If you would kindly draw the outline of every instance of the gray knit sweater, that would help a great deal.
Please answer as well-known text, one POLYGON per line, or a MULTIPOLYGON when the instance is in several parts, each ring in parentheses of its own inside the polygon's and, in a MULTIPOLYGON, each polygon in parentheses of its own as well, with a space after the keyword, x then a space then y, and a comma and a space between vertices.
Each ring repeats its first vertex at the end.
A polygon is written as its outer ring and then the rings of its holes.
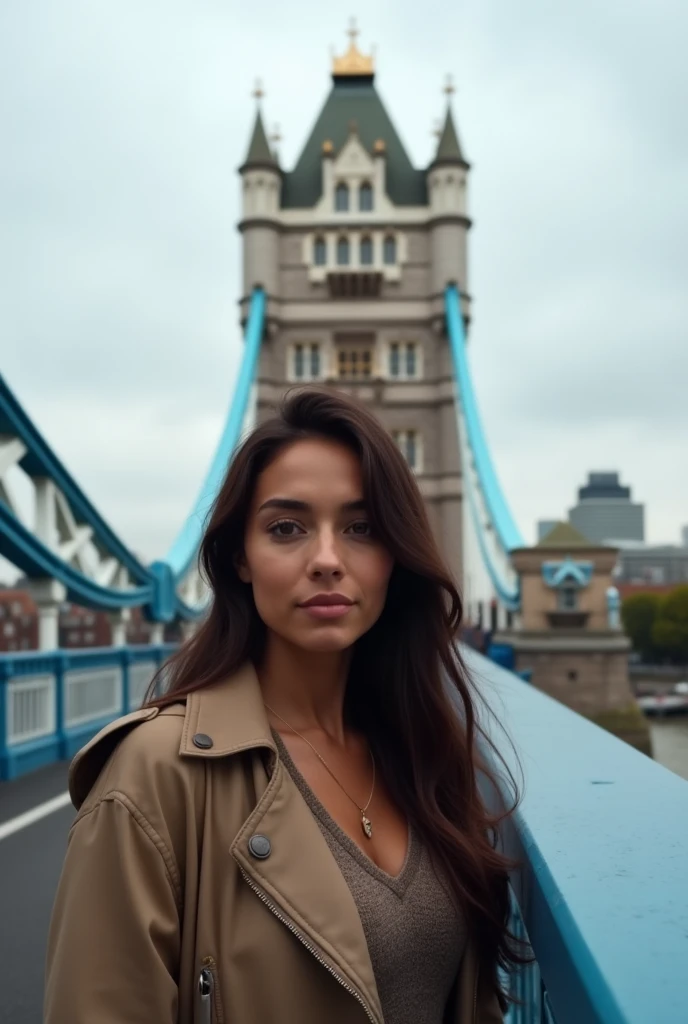
POLYGON ((279 735, 273 732, 282 760, 313 814, 354 898, 367 942, 386 1024, 442 1024, 446 1004, 460 964, 465 945, 465 926, 450 897, 447 884, 438 875, 425 849, 411 828, 406 857, 400 873, 394 877, 383 871, 356 845, 327 812, 296 767, 279 735))

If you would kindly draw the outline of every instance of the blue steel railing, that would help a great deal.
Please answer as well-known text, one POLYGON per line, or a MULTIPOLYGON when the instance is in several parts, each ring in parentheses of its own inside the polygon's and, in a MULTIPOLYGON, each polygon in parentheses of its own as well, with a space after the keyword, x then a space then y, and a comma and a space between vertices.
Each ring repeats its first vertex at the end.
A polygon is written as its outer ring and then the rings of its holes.
POLYGON ((511 990, 526 1003, 509 1011, 508 1024, 654 1024, 688 1020, 688 988, 684 980, 688 946, 688 782, 476 652, 466 648, 464 657, 478 688, 495 714, 484 718, 484 727, 517 777, 522 768, 524 797, 502 836, 505 852, 523 865, 512 878, 516 929, 527 936, 537 961, 511 977, 511 990), (505 737, 505 729, 516 748, 520 768, 505 737))
POLYGON ((153 675, 176 646, 167 644, 110 648, 64 649, 45 653, 33 651, 0 656, 0 780, 8 780, 59 760, 68 759, 109 721, 139 707, 153 675))
MULTIPOLYGON (((508 988, 522 1003, 509 1009, 507 1024, 656 1024, 688 1020, 688 987, 683 979, 688 956, 688 783, 475 651, 464 648, 463 655, 477 687, 495 716, 481 714, 482 724, 518 778, 523 769, 523 801, 501 833, 504 850, 521 864, 512 876, 513 928, 531 944, 536 961, 508 977, 508 988), (504 727, 515 747, 518 761, 505 737, 504 727)), ((174 648, 165 646, 0 655, 0 777, 8 778, 73 753, 105 722, 138 706, 155 669, 174 648)))

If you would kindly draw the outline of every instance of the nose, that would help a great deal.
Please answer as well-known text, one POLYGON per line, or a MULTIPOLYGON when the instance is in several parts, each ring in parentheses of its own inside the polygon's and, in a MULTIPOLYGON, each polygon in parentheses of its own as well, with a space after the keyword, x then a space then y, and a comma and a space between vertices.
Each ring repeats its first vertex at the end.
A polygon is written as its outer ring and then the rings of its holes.
POLYGON ((344 567, 334 531, 329 529, 318 530, 308 568, 308 574, 311 579, 340 579, 344 574, 344 567))

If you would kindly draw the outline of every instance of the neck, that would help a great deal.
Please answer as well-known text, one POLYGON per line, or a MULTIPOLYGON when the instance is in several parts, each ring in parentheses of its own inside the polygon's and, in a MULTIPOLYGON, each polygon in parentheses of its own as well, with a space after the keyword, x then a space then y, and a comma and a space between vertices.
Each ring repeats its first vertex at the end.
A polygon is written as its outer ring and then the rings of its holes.
POLYGON ((344 740, 344 703, 351 652, 347 650, 335 652, 313 652, 293 647, 271 633, 267 639, 265 652, 257 671, 264 701, 293 727, 301 732, 311 729, 322 729, 335 739, 344 740))

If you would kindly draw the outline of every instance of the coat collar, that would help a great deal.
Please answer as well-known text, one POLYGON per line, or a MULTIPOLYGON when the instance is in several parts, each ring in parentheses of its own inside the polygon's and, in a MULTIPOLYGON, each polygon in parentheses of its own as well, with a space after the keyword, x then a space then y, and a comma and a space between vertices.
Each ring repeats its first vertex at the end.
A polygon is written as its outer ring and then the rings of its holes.
POLYGON ((269 726, 255 669, 248 663, 233 676, 179 698, 179 702, 164 708, 146 707, 114 720, 90 740, 74 757, 69 768, 69 790, 75 808, 79 810, 89 794, 112 752, 128 732, 145 722, 161 717, 183 718, 179 752, 180 756, 214 758, 230 755, 246 749, 264 747, 271 751, 276 760, 278 753, 269 726), (202 736, 212 743, 201 747, 193 740, 202 736))
POLYGON ((205 757, 213 758, 226 756, 255 747, 267 747, 277 756, 277 749, 272 736, 256 672, 252 664, 248 663, 231 677, 193 692, 185 698, 186 708, 179 752, 182 756, 205 757), (213 745, 201 747, 193 739, 200 736, 206 737, 213 745))

